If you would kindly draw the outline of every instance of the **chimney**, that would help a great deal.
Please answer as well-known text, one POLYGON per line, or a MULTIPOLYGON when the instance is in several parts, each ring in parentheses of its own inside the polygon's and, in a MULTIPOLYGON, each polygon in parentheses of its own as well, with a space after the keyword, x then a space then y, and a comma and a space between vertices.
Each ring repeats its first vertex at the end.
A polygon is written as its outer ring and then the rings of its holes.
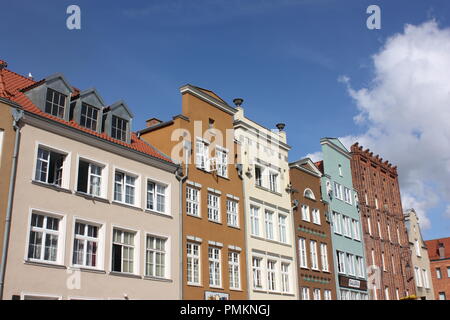
POLYGON ((233 101, 233 103, 237 106, 235 107, 240 107, 244 101, 242 98, 235 98, 233 101))
POLYGON ((285 126, 285 124, 283 123, 280 123, 276 124, 276 128, 277 127, 280 133, 281 132, 284 130, 285 126))
POLYGON ((159 124, 163 122, 162 121, 156 118, 152 118, 147 120, 146 121, 146 125, 147 127, 151 127, 159 124))
POLYGON ((438 243, 438 251, 440 258, 441 259, 445 259, 445 248, 444 243, 438 243))

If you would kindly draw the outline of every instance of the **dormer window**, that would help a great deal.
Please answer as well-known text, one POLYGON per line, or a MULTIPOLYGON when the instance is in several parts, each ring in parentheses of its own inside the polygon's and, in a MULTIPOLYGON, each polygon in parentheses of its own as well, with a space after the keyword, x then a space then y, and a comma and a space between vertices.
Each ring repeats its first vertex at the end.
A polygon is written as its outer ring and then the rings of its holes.
POLYGON ((65 104, 67 96, 63 94, 52 89, 48 88, 47 91, 46 104, 45 108, 45 112, 57 117, 64 119, 65 104))
POLYGON ((114 138, 123 141, 127 141, 127 121, 119 117, 113 115, 112 118, 112 125, 111 134, 112 138, 114 138))
POLYGON ((99 109, 85 103, 82 103, 81 111, 80 124, 82 126, 86 128, 90 129, 94 131, 98 131, 97 130, 98 115, 99 109))

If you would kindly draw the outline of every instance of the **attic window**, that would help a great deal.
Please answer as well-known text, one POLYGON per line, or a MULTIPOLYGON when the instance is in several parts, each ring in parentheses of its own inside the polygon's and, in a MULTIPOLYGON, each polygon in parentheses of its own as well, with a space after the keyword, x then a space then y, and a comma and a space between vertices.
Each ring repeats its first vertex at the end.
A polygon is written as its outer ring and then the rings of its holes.
POLYGON ((47 91, 46 104, 45 108, 45 112, 57 117, 62 118, 64 118, 64 114, 66 98, 67 96, 63 94, 52 89, 48 88, 47 91))
POLYGON ((122 141, 126 141, 127 137, 127 122, 126 120, 116 116, 112 116, 112 127, 111 134, 112 138, 114 138, 122 141))
POLYGON ((85 103, 83 103, 81 109, 80 125, 86 128, 96 131, 97 129, 98 113, 99 109, 89 105, 85 103))

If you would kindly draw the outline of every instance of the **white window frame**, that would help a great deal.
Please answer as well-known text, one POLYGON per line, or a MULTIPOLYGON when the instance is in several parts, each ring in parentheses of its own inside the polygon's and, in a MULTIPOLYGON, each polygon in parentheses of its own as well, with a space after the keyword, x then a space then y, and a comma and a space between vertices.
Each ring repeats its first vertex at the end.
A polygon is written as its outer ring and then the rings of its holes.
POLYGON ((279 213, 278 216, 278 231, 279 241, 282 243, 288 243, 288 220, 287 215, 279 213))
POLYGON ((346 256, 344 252, 337 250, 339 251, 336 251, 337 256, 338 272, 338 273, 342 274, 346 274, 346 265, 345 260, 346 262, 346 256))
POLYGON ((277 290, 277 261, 271 259, 267 259, 267 287, 268 291, 272 292, 276 292, 277 290))
POLYGON ((194 285, 198 286, 201 285, 201 244, 194 242, 187 242, 186 246, 187 262, 187 266, 186 270, 187 274, 186 280, 188 285, 194 285), (194 247, 198 248, 197 249, 197 256, 193 253, 195 252, 194 247), (195 264, 195 260, 197 263, 197 270, 194 268, 195 264), (189 264, 191 264, 191 271, 189 275, 189 272, 189 264), (191 248, 191 253, 189 253, 189 249, 188 251, 189 245, 191 248), (195 279, 196 275, 198 280, 196 283, 195 279), (191 281, 189 281, 189 278, 191 278, 191 281))
POLYGON ((170 189, 170 185, 165 183, 160 182, 152 179, 147 178, 146 189, 146 210, 159 213, 161 214, 170 215, 170 193, 171 195, 170 189), (164 201, 163 205, 165 210, 158 210, 158 196, 164 196, 164 201), (149 206, 149 197, 152 196, 153 208, 152 210, 149 206), (150 192, 149 188, 149 184, 153 184, 154 186, 153 192, 150 192), (164 194, 158 192, 158 188, 164 188, 164 194))
POLYGON ((201 206, 200 208, 201 203, 200 198, 201 200, 201 193, 200 189, 190 186, 186 186, 186 213, 189 215, 197 217, 201 217, 201 206))
POLYGON ((220 207, 221 203, 221 195, 209 191, 207 195, 208 219, 210 221, 214 222, 221 223, 221 211, 220 207))
POLYGON ((281 292, 284 293, 289 293, 291 292, 290 283, 290 268, 291 264, 287 262, 281 262, 280 266, 281 268, 281 292))
POLYGON ((280 176, 278 171, 270 170, 269 171, 269 176, 268 174, 269 182, 269 190, 272 192, 279 192, 279 178, 280 176), (273 178, 274 177, 276 178, 273 178))
POLYGON ((222 282, 222 267, 221 262, 222 258, 221 256, 222 252, 221 248, 213 246, 209 246, 208 249, 208 256, 209 278, 209 286, 212 288, 221 288, 222 282), (210 267, 213 266, 213 268, 210 267), (212 257, 211 255, 212 252, 212 257))
POLYGON ((352 219, 353 233, 353 239, 359 241, 361 240, 360 232, 360 228, 359 221, 355 219, 352 219))
POLYGON ((118 168, 114 168, 113 173, 113 181, 112 196, 113 202, 122 204, 135 207, 139 207, 140 199, 140 175, 133 173, 129 171, 118 168), (116 188, 116 174, 118 173, 122 174, 123 177, 120 182, 120 188, 121 200, 115 200, 116 188), (126 194, 127 186, 134 189, 133 197, 135 202, 131 203, 126 202, 126 194), (134 178, 134 186, 126 182, 127 177, 134 178))
POLYGON ((310 213, 309 206, 307 205, 301 205, 302 216, 302 220, 309 222, 310 222, 310 213))
POLYGON ((43 149, 50 153, 51 152, 60 154, 64 156, 64 160, 61 168, 62 170, 61 180, 61 184, 59 187, 64 189, 68 189, 70 184, 71 164, 71 152, 55 147, 37 141, 35 144, 35 148, 33 168, 32 175, 32 180, 37 182, 52 185, 57 185, 48 183, 49 169, 49 165, 50 159, 49 157, 47 168, 46 177, 46 181, 37 180, 36 177, 37 164, 38 160, 38 155, 39 149, 43 149))
MULTIPOLYGON (((73 234, 72 243, 72 254, 70 258, 71 260, 71 266, 85 268, 89 269, 102 270, 104 269, 104 249, 105 233, 104 229, 105 224, 98 222, 86 220, 80 217, 74 217, 73 222, 73 227, 72 236, 73 234), (83 264, 75 264, 73 261, 73 257, 75 249, 75 239, 87 241, 93 241, 97 242, 97 247, 96 266, 90 266, 86 265, 85 260, 86 255, 88 246, 84 245, 83 254, 83 264), (76 223, 79 223, 92 226, 97 227, 97 239, 93 238, 86 235, 76 235, 76 223)), ((86 234, 87 227, 85 231, 86 234)))
POLYGON ((216 163, 217 169, 217 174, 222 177, 227 178, 228 178, 228 155, 229 151, 226 149, 222 147, 218 146, 216 146, 216 153, 217 165, 216 163))
POLYGON ((250 220, 251 230, 251 234, 255 236, 260 236, 260 207, 252 205, 250 207, 250 220))
POLYGON ((344 201, 348 204, 352 205, 352 201, 351 190, 349 188, 345 187, 344 188, 344 201))
POLYGON ((331 290, 327 289, 325 289, 324 292, 324 300, 332 300, 331 294, 331 290))
POLYGON ((253 282, 253 289, 256 290, 263 290, 264 287, 263 282, 264 284, 262 277, 263 270, 262 268, 263 258, 258 256, 252 256, 252 272, 253 278, 252 276, 253 282), (255 265, 255 261, 257 262, 255 265))
POLYGON ((210 167, 208 165, 210 164, 209 153, 209 142, 201 138, 197 137, 196 139, 195 152, 196 157, 195 158, 195 164, 198 169, 204 170, 208 172, 210 171, 210 167), (198 146, 202 146, 201 148, 198 146))
POLYGON ((312 219, 314 224, 321 225, 320 212, 320 210, 318 209, 312 209, 312 219))
POLYGON ((239 201, 232 199, 227 198, 226 200, 227 212, 227 224, 232 227, 239 228, 239 201))
POLYGON ((414 240, 416 255, 417 257, 421 257, 421 252, 420 245, 418 239, 416 239, 414 240))
POLYGON ((170 264, 170 260, 171 250, 170 241, 169 237, 151 233, 145 233, 145 248, 144 275, 147 277, 163 279, 170 279, 170 271, 171 269, 170 264), (154 264, 152 270, 154 274, 152 275, 147 273, 147 261, 150 253, 155 255, 159 253, 164 256, 164 276, 160 276, 156 275, 156 259, 154 260, 154 264), (160 240, 164 241, 164 250, 153 248, 150 249, 148 246, 148 238, 150 237, 156 240, 160 240))
POLYGON ((78 155, 77 159, 76 176, 76 186, 77 192, 83 192, 78 190, 79 170, 80 160, 89 164, 87 180, 87 194, 93 196, 105 199, 107 198, 108 180, 109 171, 108 170, 109 166, 105 163, 103 163, 85 156, 78 155), (95 195, 90 192, 91 186, 91 174, 100 178, 100 195, 95 195), (99 175, 92 173, 92 167, 90 166, 95 166, 100 168, 101 174, 99 175))
POLYGON ((110 267, 111 272, 123 274, 132 274, 136 275, 139 274, 139 257, 140 245, 139 247, 140 239, 140 235, 138 231, 130 229, 115 225, 112 225, 111 236, 111 250, 110 263, 111 269, 110 267), (123 237, 124 233, 129 233, 133 234, 133 243, 132 245, 120 243, 116 243, 121 246, 122 255, 121 256, 121 271, 113 271, 113 247, 115 243, 114 240, 114 230, 118 230, 118 231, 122 232, 121 241, 123 241, 123 237), (123 248, 124 246, 133 248, 133 272, 124 272, 123 269, 124 256, 123 255, 123 248))
POLYGON ((342 235, 341 217, 341 214, 337 212, 333 211, 332 213, 333 227, 333 232, 337 234, 342 235))
POLYGON ((313 299, 316 300, 321 300, 321 290, 318 288, 314 288, 313 291, 313 299))
POLYGON ((264 213, 265 219, 264 218, 265 231, 265 235, 266 239, 270 240, 274 240, 275 239, 274 224, 273 218, 275 214, 274 211, 267 209, 266 208, 264 213))
POLYGON ((311 265, 311 269, 315 270, 319 270, 318 256, 317 247, 317 241, 313 240, 310 240, 310 247, 311 265))
POLYGON ((230 289, 239 290, 241 289, 240 264, 240 253, 236 251, 229 251, 228 254, 229 279, 230 283, 229 282, 230 289))
POLYGON ((329 272, 330 270, 329 271, 328 253, 328 249, 327 244, 321 242, 320 247, 321 260, 322 270, 324 272, 329 272))
POLYGON ((301 288, 302 296, 302 300, 310 300, 310 296, 309 287, 303 287, 301 288))
POLYGON ((306 239, 304 238, 299 238, 298 243, 299 241, 299 263, 301 268, 308 268, 307 255, 306 243, 306 239))

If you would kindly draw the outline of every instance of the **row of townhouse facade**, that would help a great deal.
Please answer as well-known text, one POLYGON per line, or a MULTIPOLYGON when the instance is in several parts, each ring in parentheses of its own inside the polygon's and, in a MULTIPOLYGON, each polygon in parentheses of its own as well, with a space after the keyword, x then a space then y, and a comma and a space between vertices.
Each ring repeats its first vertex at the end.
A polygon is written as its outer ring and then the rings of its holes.
POLYGON ((188 84, 180 88, 182 111, 170 120, 148 119, 144 129, 132 133, 133 113, 123 100, 107 105, 95 89, 80 90, 72 86, 62 74, 54 74, 38 82, 8 70, 6 62, 0 60, 0 214, 2 221, 0 225, 2 252, 0 293, 2 299, 102 299, 271 300, 275 299, 312 300, 337 300, 399 299, 416 293, 407 229, 402 209, 396 169, 356 144, 349 150, 336 138, 321 139, 323 160, 315 163, 308 158, 289 163, 290 146, 282 123, 273 130, 266 128, 247 117, 242 106, 243 99, 234 99, 232 106, 212 91, 188 84))

